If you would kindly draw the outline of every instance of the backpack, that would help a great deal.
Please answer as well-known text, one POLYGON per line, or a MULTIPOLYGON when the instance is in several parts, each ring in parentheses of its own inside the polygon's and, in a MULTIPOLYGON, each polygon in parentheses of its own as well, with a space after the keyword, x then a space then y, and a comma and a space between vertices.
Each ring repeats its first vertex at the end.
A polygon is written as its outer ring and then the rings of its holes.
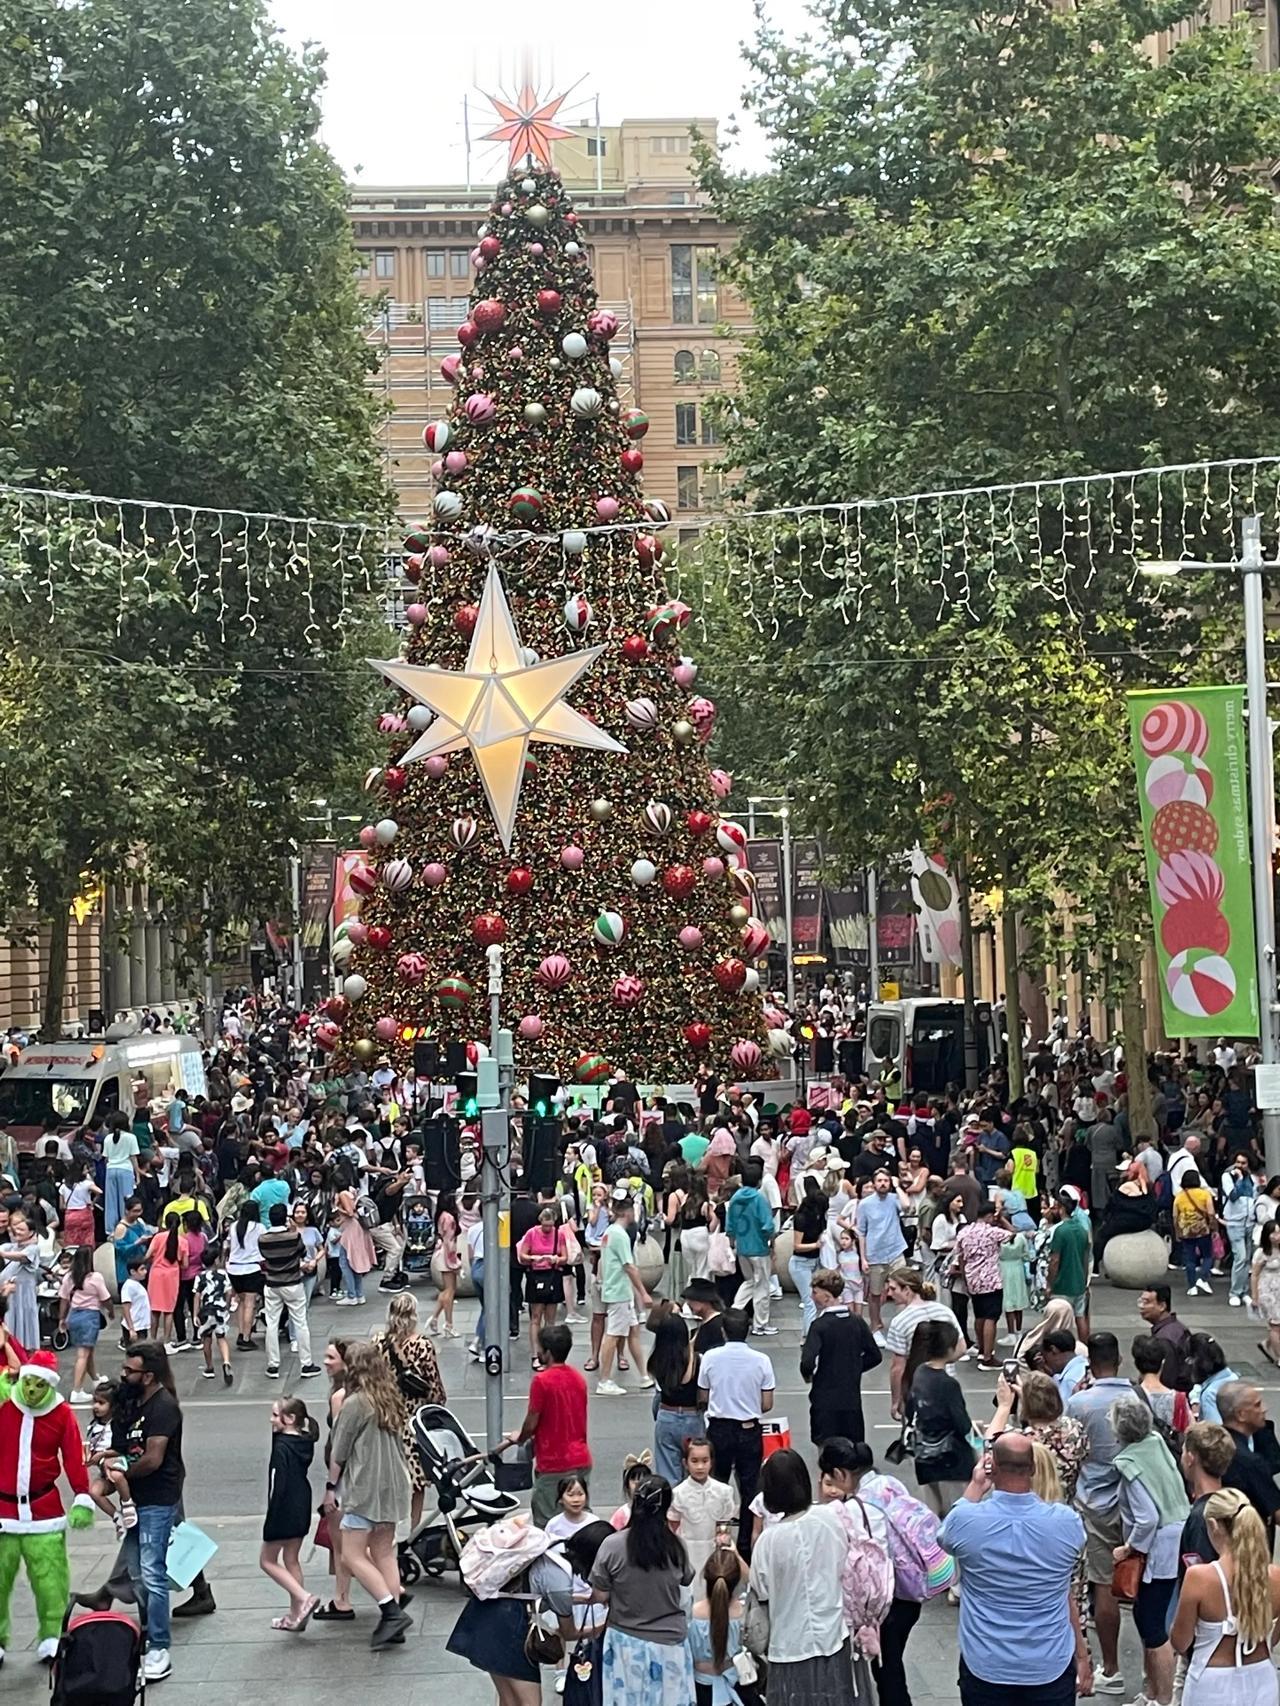
POLYGON ((926 1505, 887 1479, 866 1497, 886 1516, 895 1581, 895 1597, 916 1603, 923 1603, 947 1591, 955 1577, 955 1561, 938 1543, 940 1520, 926 1505))
POLYGON ((363 1194, 358 1198, 356 1206, 356 1218, 359 1223, 366 1231, 371 1232, 377 1229, 381 1224, 381 1214, 373 1197, 367 1194, 363 1194))
POLYGON ((138 1617, 127 1610, 89 1609, 73 1601, 67 1612, 51 1672, 51 1706, 132 1706, 139 1694, 143 1639, 138 1617))
POLYGON ((870 1521, 862 1501, 856 1497, 833 1506, 847 1539, 847 1551, 841 1566, 841 1585, 844 1617, 854 1646, 863 1657, 872 1658, 880 1657, 880 1625, 888 1614, 895 1594, 895 1569, 888 1552, 873 1536, 870 1521), (858 1505, 862 1525, 860 1530, 850 1507, 858 1505))
MULTIPOLYGON (((1144 1401, 1151 1413, 1153 1429, 1161 1437, 1174 1460, 1180 1466, 1185 1432, 1192 1420, 1189 1402, 1184 1391, 1177 1387, 1172 1422, 1165 1422, 1152 1405, 1150 1397, 1138 1381, 1130 1382, 1136 1395, 1144 1401)), ((1171 1375, 1183 1359, 1177 1358, 1171 1350, 1167 1358, 1166 1374, 1171 1375)))
POLYGON ((533 1527, 529 1513, 522 1511, 480 1530, 467 1541, 460 1556, 460 1573, 469 1591, 479 1600, 495 1599, 513 1579, 524 1571, 551 1546, 552 1542, 543 1530, 533 1527))

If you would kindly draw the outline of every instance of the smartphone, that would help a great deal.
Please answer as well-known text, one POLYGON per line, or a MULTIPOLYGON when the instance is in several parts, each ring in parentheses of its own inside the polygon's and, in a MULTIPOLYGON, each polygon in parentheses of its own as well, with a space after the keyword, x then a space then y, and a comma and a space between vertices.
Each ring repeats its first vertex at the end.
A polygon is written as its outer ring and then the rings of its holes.
POLYGON ((715 1543, 718 1548, 730 1547, 733 1543, 733 1532, 731 1526, 726 1523, 717 1523, 715 1531, 715 1543))
POLYGON ((1017 1385, 1020 1371, 1020 1364, 1016 1358, 1009 1358, 1004 1360, 1002 1367, 1003 1376, 1010 1385, 1017 1385))

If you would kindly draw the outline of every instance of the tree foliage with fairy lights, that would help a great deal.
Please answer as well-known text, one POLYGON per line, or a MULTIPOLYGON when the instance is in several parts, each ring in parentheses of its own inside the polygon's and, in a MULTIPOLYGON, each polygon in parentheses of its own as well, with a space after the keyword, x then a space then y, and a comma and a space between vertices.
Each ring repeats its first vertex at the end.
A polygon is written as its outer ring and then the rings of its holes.
POLYGON ((555 173, 530 163, 500 184, 473 257, 477 277, 458 352, 441 365, 456 394, 447 419, 428 425, 423 438, 436 456, 433 519, 406 539, 407 637, 400 658, 375 664, 398 694, 379 724, 389 738, 388 764, 369 778, 375 818, 361 834, 368 861, 352 875, 362 914, 336 946, 344 983, 319 1034, 343 1059, 387 1052, 407 1066, 417 1035, 470 1041, 487 1036, 487 947, 504 944, 503 1022, 515 1032, 519 1067, 589 1084, 617 1070, 643 1082, 687 1082, 701 1061, 750 1079, 773 1072, 755 962, 769 938, 752 914, 743 829, 720 812, 731 781, 705 759, 716 708, 696 692, 696 664, 680 650, 690 613, 663 582, 665 504, 641 495, 643 413, 618 401, 617 318, 599 305, 572 203, 555 173))

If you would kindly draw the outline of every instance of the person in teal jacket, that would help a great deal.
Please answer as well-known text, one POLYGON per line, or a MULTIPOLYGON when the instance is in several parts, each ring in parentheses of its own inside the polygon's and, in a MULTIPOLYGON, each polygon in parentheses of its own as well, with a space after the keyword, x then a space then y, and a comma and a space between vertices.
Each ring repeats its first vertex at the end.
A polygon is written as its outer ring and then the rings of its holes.
POLYGON ((774 1336, 778 1329, 770 1325, 770 1296, 771 1254, 776 1230, 773 1211, 760 1189, 762 1170, 760 1162, 748 1159, 742 1166, 743 1184, 730 1200, 726 1213, 726 1231, 735 1248, 742 1280, 734 1301, 737 1308, 750 1306, 753 1321, 752 1332, 758 1336, 774 1336))

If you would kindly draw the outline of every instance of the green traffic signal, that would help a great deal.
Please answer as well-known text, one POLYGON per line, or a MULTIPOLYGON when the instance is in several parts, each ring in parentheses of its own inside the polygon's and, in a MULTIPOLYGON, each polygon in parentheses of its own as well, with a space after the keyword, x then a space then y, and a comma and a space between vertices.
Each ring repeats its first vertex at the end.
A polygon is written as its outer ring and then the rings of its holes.
POLYGON ((542 1118, 547 1117, 548 1111, 548 1104, 544 1101, 538 1101, 534 1106, 534 1112, 537 1117, 542 1118))
POLYGON ((465 1116, 469 1118, 475 1117, 479 1111, 479 1102, 474 1096, 467 1098, 463 1105, 463 1111, 465 1116))

